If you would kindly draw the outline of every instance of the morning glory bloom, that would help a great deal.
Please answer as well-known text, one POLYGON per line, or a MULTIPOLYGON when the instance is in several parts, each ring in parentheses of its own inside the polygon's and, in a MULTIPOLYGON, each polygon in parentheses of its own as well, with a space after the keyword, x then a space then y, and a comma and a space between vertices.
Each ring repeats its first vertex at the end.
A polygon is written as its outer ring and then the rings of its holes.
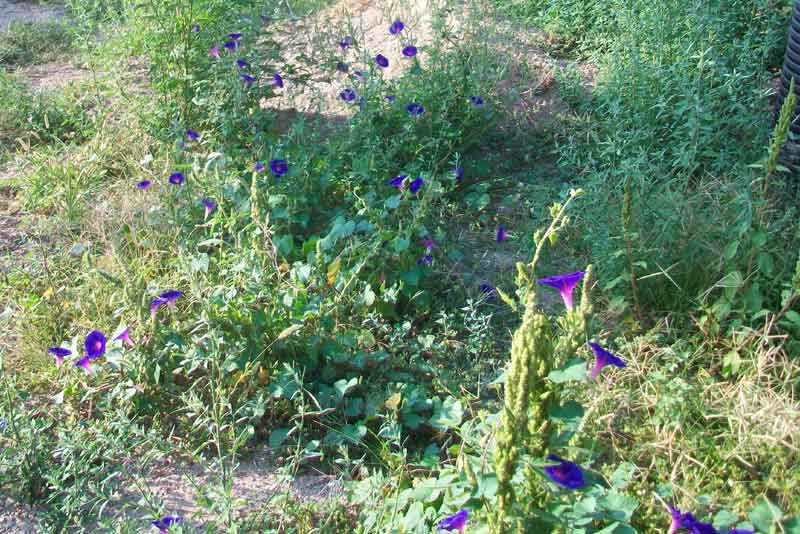
POLYGON ((409 185, 409 191, 412 193, 417 193, 421 188, 424 184, 424 179, 423 181, 422 177, 418 177, 412 181, 409 185))
POLYGON ((244 83, 249 86, 250 85, 256 81, 256 78, 248 74, 244 73, 243 72, 240 76, 244 83))
POLYGON ((595 363, 590 374, 593 379, 597 377, 605 366, 612 365, 617 367, 624 368, 626 365, 623 360, 600 346, 596 343, 590 341, 589 345, 595 355, 595 363))
POLYGON ((250 68, 250 63, 245 60, 240 58, 236 60, 236 66, 242 69, 250 68))
POLYGON ((586 273, 582 271, 576 272, 541 278, 537 282, 537 284, 552 287, 559 290, 567 309, 573 310, 573 289, 586 273))
POLYGON ((220 59, 219 50, 219 45, 216 44, 209 50, 208 55, 217 59, 220 59))
POLYGON ((51 347, 47 351, 55 356, 57 367, 63 364, 64 358, 71 355, 72 351, 68 349, 61 347, 51 347))
POLYGON ((173 306, 177 299, 183 296, 182 292, 178 290, 169 290, 159 294, 159 298, 163 299, 167 305, 173 306))
POLYGON ((103 333, 97 330, 94 330, 85 337, 84 346, 87 356, 91 359, 99 358, 105 353, 106 345, 106 338, 103 333))
POLYGON ((274 159, 269 162, 270 169, 275 176, 279 177, 286 174, 288 171, 288 165, 286 161, 282 159, 274 159))
POLYGON ((346 88, 340 93, 339 98, 347 102, 351 102, 356 98, 356 94, 354 90, 350 88, 346 88))
POLYGON ((426 254, 423 258, 419 258, 417 261, 417 265, 422 265, 423 263, 426 265, 430 265, 432 262, 432 255, 428 254, 426 254))
POLYGON ((469 98, 472 103, 477 106, 481 106, 484 104, 484 100, 480 97, 476 96, 470 96, 469 98))
POLYGON ((142 180, 136 184, 136 187, 141 190, 145 190, 149 188, 152 184, 153 183, 149 180, 142 180))
POLYGON ((464 172, 463 168, 457 166, 453 169, 453 173, 455 178, 458 182, 462 180, 464 176, 464 172))
POLYGON ((401 192, 404 188, 404 184, 407 177, 406 175, 400 175, 390 180, 389 180, 388 184, 397 187, 401 192))
POLYGON ((241 33, 230 33, 229 35, 228 33, 228 38, 232 40, 236 41, 242 38, 243 34, 241 33))
POLYGON ((121 341, 126 344, 132 347, 135 345, 130 337, 129 332, 130 328, 126 327, 120 334, 113 339, 113 341, 121 341))
POLYGON ((549 479, 558 485, 564 487, 571 489, 578 489, 586 484, 582 471, 578 465, 563 459, 553 454, 549 454, 547 459, 554 462, 558 462, 558 465, 546 466, 544 469, 545 473, 549 479))
POLYGON ((182 184, 185 180, 185 176, 180 172, 173 172, 169 177, 169 182, 174 185, 178 185, 182 184))
POLYGON ((255 172, 260 172, 264 171, 265 167, 263 163, 261 162, 256 162, 256 163, 254 167, 255 172))
POLYGON ((188 128, 185 132, 187 138, 191 141, 197 140, 199 137, 199 133, 196 131, 189 129, 188 128))
POLYGON ((167 516, 160 519, 151 522, 151 525, 158 529, 162 534, 167 533, 169 528, 173 525, 177 524, 182 523, 182 518, 175 516, 167 516))
POLYGON ((469 515, 469 509, 461 509, 460 511, 441 520, 438 525, 438 530, 453 531, 463 532, 466 526, 469 515))
POLYGON ((389 62, 388 58, 387 58, 381 54, 377 54, 375 58, 375 60, 379 67, 384 68, 388 67, 389 66, 389 62))
POLYGON ((407 112, 413 116, 418 116, 424 113, 424 107, 421 105, 417 103, 412 103, 407 106, 407 112))
POLYGON ((345 36, 338 44, 341 49, 344 50, 346 49, 353 44, 353 38, 350 36, 345 36))
POLYGON ((190 31, 193 33, 199 33, 201 30, 201 28, 199 24, 195 24, 191 27, 190 31))
POLYGON ((75 362, 74 366, 82 368, 87 374, 91 374, 95 371, 91 365, 91 358, 88 356, 86 356, 75 362))
POLYGON ((412 57, 416 56, 417 52, 417 48, 416 47, 412 45, 407 45, 409 46, 405 46, 402 50, 402 54, 407 57, 412 57))
POLYGON ((395 20, 392 24, 389 29, 390 34, 395 35, 401 32, 404 28, 405 27, 403 22, 399 20, 395 20))
POLYGON ((159 307, 163 305, 167 304, 167 302, 164 298, 157 297, 152 300, 150 308, 150 312, 151 316, 155 316, 156 313, 159 307))
POLYGON ((499 225, 499 226, 496 233, 496 242, 499 243, 503 242, 506 238, 506 230, 504 226, 503 225, 499 225))
POLYGON ((392 102, 393 102, 396 100, 396 96, 392 95, 388 95, 385 97, 387 101, 392 102))
POLYGON ((216 208, 217 207, 217 203, 212 199, 210 199, 206 198, 202 200, 202 204, 204 205, 205 209, 205 216, 203 217, 207 218, 216 208))
POLYGON ((272 77, 272 83, 273 87, 281 87, 281 89, 284 85, 284 81, 281 75, 277 73, 274 73, 272 77))
MULTIPOLYGON (((685 530, 693 534, 721 534, 713 526, 712 524, 699 522, 690 512, 683 513, 674 506, 668 505, 671 516, 671 524, 667 534, 675 534, 681 530, 685 530)), ((727 530, 727 534, 754 534, 754 530, 740 529, 727 530)))
POLYGON ((435 246, 435 241, 430 237, 428 236, 423 239, 423 245, 429 253, 435 246))
POLYGON ((237 49, 239 45, 237 41, 228 41, 223 44, 225 49, 232 51, 237 49))
POLYGON ((479 285, 479 291, 489 300, 493 299, 496 293, 496 289, 491 284, 484 282, 479 285))

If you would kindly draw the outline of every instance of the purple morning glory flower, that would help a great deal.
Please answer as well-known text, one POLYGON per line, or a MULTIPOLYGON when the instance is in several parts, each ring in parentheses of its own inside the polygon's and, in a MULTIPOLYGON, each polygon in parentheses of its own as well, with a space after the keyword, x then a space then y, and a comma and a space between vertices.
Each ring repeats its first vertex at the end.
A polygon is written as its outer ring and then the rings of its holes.
POLYGON ((286 174, 288 171, 288 165, 286 161, 282 159, 274 159, 269 162, 270 169, 275 176, 279 177, 286 174))
POLYGON ((209 50, 208 55, 217 59, 220 59, 219 50, 219 45, 216 44, 209 50))
POLYGON ((169 177, 169 182, 174 185, 178 185, 182 184, 185 180, 183 173, 179 172, 173 172, 169 177))
POLYGON ((417 193, 422 187, 424 183, 424 181, 422 177, 418 177, 412 181, 409 185, 409 191, 412 193, 417 193))
POLYGON ((469 515, 469 510, 465 509, 462 509, 454 514, 445 518, 438 523, 438 530, 455 531, 463 532, 466 526, 469 515))
POLYGON ((113 339, 113 341, 121 341, 126 344, 132 347, 136 345, 135 344, 130 337, 129 332, 130 328, 126 327, 120 334, 113 339))
POLYGON ((402 54, 407 57, 412 57, 416 56, 417 52, 417 48, 415 46, 411 45, 406 45, 402 50, 402 54))
POLYGON ((496 293, 496 289, 491 284, 484 282, 479 285, 479 290, 482 294, 486 296, 487 300, 493 299, 496 293))
POLYGON ((429 253, 435 246, 435 241, 429 236, 428 236, 423 239, 423 245, 429 253))
POLYGON ((223 44, 225 49, 232 51, 237 49, 239 45, 237 41, 228 41, 223 44))
POLYGON ((87 357, 91 359, 99 358, 105 353, 106 347, 106 338, 103 333, 97 330, 94 330, 85 337, 84 346, 87 357))
POLYGON ((60 366, 63 362, 65 357, 69 356, 73 353, 71 350, 61 347, 51 347, 47 351, 55 356, 57 366, 60 366))
POLYGON ((353 38, 350 36, 345 36, 338 44, 341 49, 344 50, 346 49, 353 44, 353 38))
MULTIPOLYGON (((675 506, 668 505, 671 516, 671 524, 667 534, 675 534, 681 530, 684 529, 693 534, 719 534, 712 524, 700 522, 690 513, 681 513, 675 506)), ((727 534, 754 534, 754 530, 742 529, 727 530, 727 534)))
POLYGON ((243 34, 241 33, 230 33, 229 35, 228 33, 228 38, 232 40, 237 41, 242 38, 243 34))
POLYGON ((149 180, 142 180, 136 184, 136 187, 141 190, 145 190, 149 188, 152 184, 153 183, 149 180))
POLYGON ((595 355, 595 363, 590 374, 593 379, 597 377, 605 366, 612 365, 617 367, 624 368, 626 365, 623 360, 600 346, 596 343, 590 341, 589 345, 595 355))
POLYGON ((169 528, 173 525, 177 524, 182 523, 182 518, 175 516, 167 516, 160 519, 151 522, 151 525, 158 529, 162 534, 167 532, 169 528))
POLYGON ((399 20, 395 20, 392 24, 389 29, 390 34, 395 35, 401 32, 404 28, 405 27, 403 22, 399 20))
POLYGON ((463 168, 457 166, 453 169, 453 173, 455 178, 458 182, 462 180, 464 176, 464 172, 463 168))
POLYGON ((364 75, 363 71, 359 70, 357 70, 353 72, 356 77, 364 77, 364 75))
POLYGON ((165 303, 171 306, 177 301, 177 299, 183 296, 182 292, 178 290, 170 290, 160 293, 158 298, 164 299, 165 303))
POLYGON ((413 116, 417 116, 421 115, 425 111, 423 106, 417 103, 412 103, 407 106, 407 112, 413 116))
POLYGON ((91 365, 91 358, 88 356, 86 356, 75 362, 74 366, 82 368, 87 374, 91 374, 95 371, 91 365))
POLYGON ((264 171, 265 167, 263 163, 261 162, 256 162, 256 163, 254 167, 255 172, 260 172, 264 171))
POLYGON ((480 97, 476 96, 470 96, 469 98, 472 103, 477 106, 481 106, 484 104, 484 100, 480 97))
POLYGON ((429 266, 432 262, 432 255, 428 254, 423 257, 424 258, 419 258, 417 261, 417 265, 422 265, 423 263, 429 266))
POLYGON ((387 101, 392 102, 393 102, 396 100, 396 96, 392 95, 388 95, 385 97, 387 101))
POLYGON ((167 300, 164 299, 159 297, 157 297, 152 300, 151 304, 150 309, 151 316, 155 316, 156 313, 159 307, 163 305, 167 304, 167 300))
POLYGON ((256 81, 255 77, 245 73, 243 73, 239 75, 243 81, 247 86, 251 85, 256 81))
POLYGON ((496 234, 496 242, 499 243, 503 242, 506 238, 507 235, 505 227, 501 224, 500 226, 499 224, 496 234))
POLYGON ((354 90, 350 88, 345 88, 340 94, 339 96, 342 100, 347 102, 351 102, 356 98, 356 94, 354 90))
POLYGON ((199 133, 196 131, 189 129, 188 128, 185 132, 187 138, 191 141, 197 140, 199 137, 199 133))
POLYGON ((284 87, 284 81, 282 77, 279 73, 274 73, 272 77, 272 83, 273 87, 280 87, 280 88, 284 87))
POLYGON ((195 24, 191 27, 190 31, 193 33, 199 33, 201 30, 201 28, 199 24, 195 24))
POLYGON ((349 66, 346 62, 338 61, 336 67, 337 71, 344 73, 347 73, 349 70, 349 66))
POLYGON ((559 290, 563 300, 568 310, 573 309, 573 289, 586 273, 582 271, 541 278, 537 282, 541 285, 552 287, 559 290))
POLYGON ((558 465, 546 466, 544 470, 549 479, 558 485, 564 487, 571 489, 578 489, 586 484, 582 471, 578 465, 563 459, 553 454, 549 454, 547 459, 554 462, 558 462, 558 465))
POLYGON ((407 177, 406 175, 400 175, 390 180, 389 180, 388 184, 396 187, 401 191, 403 190, 405 181, 407 177))
POLYGON ((205 216, 203 217, 207 218, 216 208, 217 207, 217 203, 212 199, 210 199, 206 198, 202 200, 202 204, 204 205, 205 209, 205 216))
POLYGON ((375 60, 378 66, 382 68, 385 68, 389 66, 389 62, 388 58, 387 58, 381 54, 377 54, 375 58, 375 60))
POLYGON ((238 68, 245 69, 250 68, 250 63, 245 60, 240 58, 236 60, 236 64, 238 68))

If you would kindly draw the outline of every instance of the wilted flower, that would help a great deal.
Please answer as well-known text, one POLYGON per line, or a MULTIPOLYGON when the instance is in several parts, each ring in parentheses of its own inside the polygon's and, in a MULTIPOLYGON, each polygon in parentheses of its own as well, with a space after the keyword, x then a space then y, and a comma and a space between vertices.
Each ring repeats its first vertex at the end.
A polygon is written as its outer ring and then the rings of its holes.
POLYGON ((412 103, 407 106, 407 109, 408 113, 414 116, 418 116, 422 114, 425 111, 423 106, 417 103, 412 103))
POLYGON ((205 208, 205 213, 204 217, 206 218, 216 209, 217 203, 212 199, 205 198, 201 201, 205 208))
POLYGON ((375 60, 378 66, 382 68, 385 68, 389 66, 389 62, 388 58, 387 58, 381 54, 377 54, 375 58, 375 60))
POLYGON ((622 368, 626 366, 623 360, 603 348, 598 344, 590 341, 589 345, 595 355, 595 363, 590 374, 592 378, 596 378, 605 366, 612 365, 622 368))
POLYGON ((74 366, 82 368, 87 374, 91 374, 95 371, 91 365, 91 358, 88 356, 86 356, 75 362, 74 366))
POLYGON ((99 358, 105 353, 106 347, 106 338, 104 334, 98 330, 94 330, 85 337, 84 346, 87 357, 91 359, 99 358))
POLYGON ((242 69, 250 68, 250 63, 245 60, 240 58, 236 60, 236 66, 242 69))
POLYGON ((0 431, 4 431, 7 429, 8 425, 8 421, 4 418, 0 418, 0 431))
POLYGON ((455 178, 457 181, 461 181, 463 179, 464 175, 464 169, 458 166, 453 169, 453 173, 455 178))
POLYGON ((141 190, 145 190, 149 188, 152 184, 153 183, 149 180, 142 180, 136 184, 136 187, 141 190))
POLYGON ((554 462, 558 462, 558 465, 547 466, 543 469, 548 478, 558 485, 571 489, 576 489, 586 485, 582 471, 578 465, 563 459, 553 454, 549 454, 547 459, 554 462))
POLYGON ((417 48, 415 46, 411 45, 406 45, 402 50, 402 54, 407 57, 412 57, 416 56, 417 52, 417 48))
POLYGON ((339 72, 346 73, 349 71, 349 65, 344 62, 341 61, 337 62, 336 68, 339 72))
POLYGON ((391 25, 389 29, 390 34, 395 35, 401 32, 404 28, 405 27, 403 22, 399 20, 395 20, 391 25))
POLYGON ((350 36, 345 36, 338 44, 341 49, 344 50, 353 44, 353 38, 350 36))
POLYGON ((363 71, 359 70, 355 70, 353 74, 357 77, 364 77, 364 75, 363 71))
POLYGON ((261 14, 260 17, 262 24, 266 25, 270 23, 272 19, 269 16, 261 14))
POLYGON ((396 100, 396 96, 392 95, 388 95, 385 97, 387 101, 392 102, 393 102, 396 100))
POLYGON ((228 38, 232 40, 237 41, 242 38, 243 34, 241 33, 230 33, 229 35, 228 33, 228 38))
POLYGON ((241 73, 240 76, 244 83, 249 86, 249 85, 253 84, 256 80, 256 78, 255 77, 245 73, 241 73))
POLYGON ((501 224, 500 226, 499 224, 496 234, 496 242, 499 243, 503 242, 506 238, 506 231, 505 227, 501 224))
POLYGON ((113 339, 113 341, 121 341, 126 344, 132 347, 135 345, 130 337, 129 332, 129 327, 126 327, 120 334, 113 339))
POLYGON ((237 49, 239 45, 237 41, 228 41, 223 44, 225 49, 232 51, 237 49))
POLYGON ((209 50, 208 55, 215 58, 220 59, 219 50, 219 45, 216 44, 209 50))
POLYGON ((439 522, 438 527, 439 530, 454 531, 463 532, 466 526, 469 515, 469 510, 465 509, 462 509, 458 512, 445 518, 439 522))
POLYGON ((286 174, 288 171, 288 165, 286 160, 280 159, 274 159, 269 162, 270 169, 275 176, 279 177, 286 174))
POLYGON ((272 83, 273 87, 281 87, 281 89, 284 85, 284 81, 282 77, 279 73, 274 73, 272 77, 272 83))
POLYGON ((339 97, 343 100, 347 102, 351 102, 356 98, 356 94, 354 90, 350 88, 346 88, 340 93, 339 97))
POLYGON ((183 173, 179 172, 173 172, 169 177, 169 182, 174 185, 178 185, 182 184, 185 180, 183 173))
POLYGON ((388 184, 397 187, 401 192, 404 188, 404 186, 407 176, 405 175, 400 175, 390 180, 389 180, 388 184))
POLYGON ((48 349, 48 352, 54 355, 56 360, 56 363, 59 367, 63 362, 65 357, 69 356, 73 353, 71 350, 61 347, 52 347, 48 349))
POLYGON ((470 96, 469 98, 472 103, 477 106, 481 106, 484 104, 484 100, 480 97, 476 96, 470 96))
POLYGON ((429 266, 432 262, 432 255, 430 254, 426 254, 423 258, 419 258, 417 261, 417 265, 422 265, 423 263, 429 266))
POLYGON ((479 285, 479 289, 482 294, 486 296, 487 300, 493 299, 496 293, 496 289, 491 284, 484 282, 479 285))
POLYGON ((195 24, 191 27, 190 31, 193 33, 199 33, 201 30, 201 28, 199 24, 195 24))
POLYGON ((191 141, 197 140, 199 137, 199 133, 196 131, 189 129, 188 128, 185 132, 187 138, 191 141))
POLYGON ((173 525, 177 524, 182 523, 182 518, 175 516, 167 516, 150 523, 162 533, 167 533, 168 529, 173 525))
POLYGON ((413 180, 409 185, 409 191, 412 193, 416 193, 420 190, 424 183, 424 181, 421 176, 413 180))
POLYGON ((538 284, 552 287, 559 290, 565 304, 568 309, 573 309, 573 289, 586 273, 582 271, 575 272, 538 279, 538 284))

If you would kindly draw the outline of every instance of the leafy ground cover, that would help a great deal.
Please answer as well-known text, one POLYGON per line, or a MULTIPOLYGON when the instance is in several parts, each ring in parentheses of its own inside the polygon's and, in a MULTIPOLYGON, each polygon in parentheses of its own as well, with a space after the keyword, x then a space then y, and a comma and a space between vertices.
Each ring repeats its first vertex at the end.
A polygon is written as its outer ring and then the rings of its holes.
MULTIPOLYGON (((23 46, 16 72, 0 75, 0 101, 15 111, 0 119, 6 169, 3 188, 13 204, 14 239, 1 239, 0 488, 37 508, 37 528, 47 532, 142 532, 437 532, 798 532, 798 345, 800 277, 795 181, 776 162, 794 111, 789 101, 773 130, 772 83, 785 41, 789 2, 580 2, 548 0, 382 5, 195 0, 129 3, 70 0, 67 32, 87 75, 65 88, 32 89, 19 72, 46 52, 23 46), (261 473, 279 481, 261 503, 242 488, 261 473), (297 492, 288 481, 313 480, 310 473, 324 473, 325 492, 297 492), (179 482, 170 465, 193 465, 179 482)), ((44 27, 11 25, 9 42, 47 42, 44 27)))

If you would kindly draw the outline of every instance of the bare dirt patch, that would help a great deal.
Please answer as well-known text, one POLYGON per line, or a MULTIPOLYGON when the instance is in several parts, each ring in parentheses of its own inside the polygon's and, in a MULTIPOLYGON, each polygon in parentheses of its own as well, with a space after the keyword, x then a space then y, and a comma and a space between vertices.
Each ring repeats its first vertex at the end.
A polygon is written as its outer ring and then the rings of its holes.
POLYGON ((61 17, 65 14, 63 6, 54 2, 45 4, 34 1, 26 0, 0 0, 0 32, 6 31, 11 23, 15 21, 28 22, 39 22, 61 17))

